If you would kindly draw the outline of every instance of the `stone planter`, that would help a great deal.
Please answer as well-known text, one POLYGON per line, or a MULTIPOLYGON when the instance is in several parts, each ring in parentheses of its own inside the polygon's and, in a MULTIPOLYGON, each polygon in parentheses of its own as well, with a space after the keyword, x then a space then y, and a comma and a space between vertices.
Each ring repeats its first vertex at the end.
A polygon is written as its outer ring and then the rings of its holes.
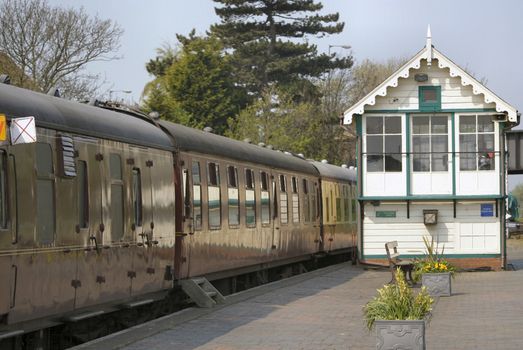
POLYGON ((374 325, 376 330, 377 342, 377 350, 398 349, 421 350, 425 350, 425 320, 376 320, 374 325))
POLYGON ((428 292, 432 296, 451 296, 451 276, 450 272, 446 272, 442 273, 427 273, 422 275, 422 285, 426 287, 428 292))

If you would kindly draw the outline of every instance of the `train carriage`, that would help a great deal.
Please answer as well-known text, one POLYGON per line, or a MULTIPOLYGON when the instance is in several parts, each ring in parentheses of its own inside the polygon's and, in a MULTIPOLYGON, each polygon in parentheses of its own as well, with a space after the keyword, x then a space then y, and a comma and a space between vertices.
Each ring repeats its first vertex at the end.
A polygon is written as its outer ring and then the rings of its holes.
POLYGON ((318 171, 309 162, 292 155, 167 122, 159 121, 160 125, 172 135, 178 152, 183 191, 178 202, 184 202, 185 206, 182 215, 184 238, 178 278, 182 278, 205 275, 212 279, 260 269, 260 263, 265 268, 279 264, 286 264, 291 260, 310 259, 310 255, 318 251, 320 242, 318 197, 319 193, 318 171))
POLYGON ((321 179, 322 217, 322 250, 332 253, 340 253, 355 249, 357 241, 357 197, 356 170, 353 168, 340 167, 322 162, 312 161, 312 164, 318 169, 321 179))
MULTIPOLYGON (((36 143, 17 144, 7 141, 0 143, 0 279, 0 340, 27 334, 42 338, 43 332, 30 333, 64 323, 75 323, 118 310, 142 306, 164 298, 183 279, 204 276, 232 292, 238 276, 261 275, 260 283, 269 281, 269 271, 284 271, 286 265, 302 263, 325 253, 346 252, 354 247, 353 174, 347 169, 310 161, 291 154, 154 119, 137 112, 107 103, 82 104, 0 83, 0 114, 5 114, 10 125, 18 118, 33 116, 36 122, 36 143), (326 199, 321 197, 332 192, 336 194, 326 199)), ((245 282, 244 288, 254 284, 245 282)))
POLYGON ((0 84, 0 111, 10 120, 20 117, 35 116, 38 142, 13 145, 6 143, 0 147, 1 168, 2 209, 6 218, 1 229, 0 246, 0 308, 4 325, 38 319, 46 316, 71 314, 88 306, 99 305, 109 302, 120 304, 145 293, 170 288, 172 283, 165 279, 165 270, 173 265, 174 230, 171 224, 174 213, 174 195, 172 177, 164 175, 172 172, 173 157, 171 139, 151 122, 134 117, 45 95, 14 87, 0 84))

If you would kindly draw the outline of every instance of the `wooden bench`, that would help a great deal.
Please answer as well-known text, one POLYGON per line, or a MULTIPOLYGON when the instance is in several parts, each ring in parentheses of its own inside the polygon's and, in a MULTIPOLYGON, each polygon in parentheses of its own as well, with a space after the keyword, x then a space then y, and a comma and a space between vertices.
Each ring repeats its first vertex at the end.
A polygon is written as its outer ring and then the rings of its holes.
POLYGON ((396 241, 386 242, 385 247, 389 263, 389 266, 392 274, 392 278, 390 283, 396 283, 395 276, 395 272, 398 267, 403 271, 407 279, 407 275, 409 281, 413 283, 412 275, 412 271, 414 266, 412 260, 408 259, 401 259, 399 254, 397 250, 398 242, 396 241))

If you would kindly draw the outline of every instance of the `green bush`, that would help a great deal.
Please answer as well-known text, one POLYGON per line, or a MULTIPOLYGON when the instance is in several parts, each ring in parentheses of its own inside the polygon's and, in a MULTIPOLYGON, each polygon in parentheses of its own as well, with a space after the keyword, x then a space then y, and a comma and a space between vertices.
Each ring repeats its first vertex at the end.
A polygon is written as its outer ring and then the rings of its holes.
POLYGON ((416 296, 409 287, 405 279, 404 273, 398 268, 395 274, 396 284, 392 284, 386 285, 382 288, 377 290, 378 295, 366 304, 363 309, 366 324, 369 330, 373 328, 375 320, 419 320, 424 318, 432 309, 433 300, 428 293, 425 287, 422 287, 420 292, 416 296))

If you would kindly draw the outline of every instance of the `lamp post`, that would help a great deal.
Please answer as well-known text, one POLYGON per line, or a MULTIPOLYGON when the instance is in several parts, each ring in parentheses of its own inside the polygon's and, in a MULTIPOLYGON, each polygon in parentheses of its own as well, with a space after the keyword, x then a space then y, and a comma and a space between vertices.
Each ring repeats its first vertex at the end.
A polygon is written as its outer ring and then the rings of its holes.
POLYGON ((328 54, 330 57, 331 49, 332 48, 336 48, 334 47, 345 49, 349 49, 352 47, 348 45, 329 45, 328 48, 328 54))
POLYGON ((133 92, 130 90, 109 90, 109 101, 112 101, 112 97, 113 93, 121 93, 130 94, 133 92))

